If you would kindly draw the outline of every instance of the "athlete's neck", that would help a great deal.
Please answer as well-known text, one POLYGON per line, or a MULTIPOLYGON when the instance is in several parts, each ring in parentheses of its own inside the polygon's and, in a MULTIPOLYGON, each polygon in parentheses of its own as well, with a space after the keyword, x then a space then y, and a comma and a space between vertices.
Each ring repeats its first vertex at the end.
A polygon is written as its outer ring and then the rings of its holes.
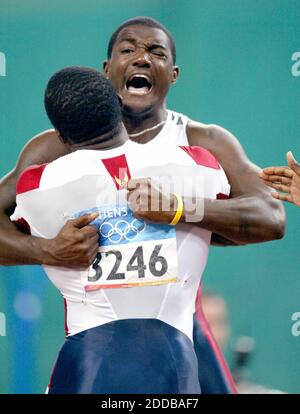
POLYGON ((128 133, 131 140, 139 143, 144 144, 150 141, 155 138, 164 126, 164 122, 167 118, 167 111, 165 105, 158 109, 141 112, 137 113, 125 107, 123 109, 123 121, 128 133))
POLYGON ((125 127, 123 123, 120 123, 120 126, 118 127, 118 131, 112 138, 111 132, 78 144, 71 144, 70 146, 72 152, 83 149, 96 150, 107 150, 119 147, 129 140, 128 134, 125 127))

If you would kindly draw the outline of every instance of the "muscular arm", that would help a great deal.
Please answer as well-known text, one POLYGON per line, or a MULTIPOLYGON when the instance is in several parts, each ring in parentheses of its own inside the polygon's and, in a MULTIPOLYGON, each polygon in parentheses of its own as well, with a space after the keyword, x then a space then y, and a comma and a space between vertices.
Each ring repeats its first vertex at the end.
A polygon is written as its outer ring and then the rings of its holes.
POLYGON ((215 233, 212 233, 211 240, 211 245, 219 247, 236 246, 240 246, 245 244, 247 243, 239 243, 229 239, 221 236, 215 233))
POLYGON ((285 228, 285 216, 282 204, 271 197, 269 189, 261 183, 258 173, 260 169, 250 161, 236 138, 223 128, 216 126, 204 126, 195 122, 190 122, 187 128, 187 133, 190 145, 197 145, 206 148, 218 159, 226 174, 231 186, 230 200, 205 200, 204 219, 198 225, 220 236, 219 241, 228 240, 227 244, 242 244, 263 242, 283 237, 285 228))
POLYGON ((67 153, 66 149, 53 130, 48 130, 38 135, 28 142, 21 153, 16 166, 13 170, 0 181, 0 265, 43 264, 58 266, 66 266, 71 267, 75 266, 84 267, 91 263, 94 257, 97 247, 97 240, 95 228, 91 226, 86 226, 89 222, 89 217, 75 220, 69 220, 55 239, 49 240, 39 238, 23 233, 10 221, 9 216, 14 211, 16 196, 16 183, 21 172, 30 165, 46 163, 50 162, 67 153))
MULTIPOLYGON (((263 184, 259 177, 259 168, 250 162, 238 141, 228 131, 216 126, 204 126, 192 122, 187 129, 190 146, 202 146, 212 153, 218 159, 225 171, 231 186, 230 200, 221 200, 204 199, 204 214, 201 218, 196 216, 202 208, 194 208, 197 202, 202 207, 203 199, 184 198, 184 209, 180 222, 190 222, 212 232, 214 236, 214 244, 221 245, 241 245, 268 241, 283 238, 285 227, 285 216, 282 203, 271 197, 269 188, 263 184)), ((129 205, 135 216, 157 223, 170 223, 174 217, 177 203, 176 198, 172 193, 161 192, 159 186, 149 178, 131 180, 128 184, 128 199, 129 205), (160 209, 150 210, 152 205, 160 206, 160 209), (171 206, 165 210, 163 206, 171 206)))

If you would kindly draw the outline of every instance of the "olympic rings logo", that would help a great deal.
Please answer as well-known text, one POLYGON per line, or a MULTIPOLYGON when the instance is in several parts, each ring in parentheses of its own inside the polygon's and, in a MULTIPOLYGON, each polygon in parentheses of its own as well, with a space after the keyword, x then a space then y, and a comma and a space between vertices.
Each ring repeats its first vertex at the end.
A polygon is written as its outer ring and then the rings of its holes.
POLYGON ((113 224, 109 222, 103 222, 101 225, 99 230, 102 237, 109 240, 111 242, 117 244, 124 240, 131 241, 135 240, 138 236, 140 234, 146 229, 146 223, 137 219, 133 219, 131 223, 130 223, 125 220, 119 220, 113 224))

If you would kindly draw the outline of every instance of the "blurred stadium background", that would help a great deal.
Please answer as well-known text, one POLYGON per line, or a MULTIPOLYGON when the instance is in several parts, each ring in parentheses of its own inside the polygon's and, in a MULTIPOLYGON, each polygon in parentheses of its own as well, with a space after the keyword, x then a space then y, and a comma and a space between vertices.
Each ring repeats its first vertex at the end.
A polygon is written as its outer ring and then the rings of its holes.
MULTIPOLYGON (((178 63, 181 69, 181 78, 169 95, 168 106, 202 122, 219 124, 233 132, 239 139, 252 160, 260 166, 285 164, 285 152, 292 148, 296 157, 300 158, 299 134, 300 130, 299 104, 300 96, 300 78, 292 74, 292 54, 300 50, 300 0, 76 0, 0 0, 0 50, 6 57, 6 76, 0 76, 0 172, 1 176, 13 168, 19 152, 28 139, 39 132, 50 127, 43 108, 43 91, 49 77, 56 70, 68 65, 82 65, 101 68, 106 55, 106 46, 111 33, 124 20, 137 15, 148 15, 158 19, 170 29, 177 42, 178 63)), ((204 287, 216 290, 224 297, 228 305, 231 324, 231 344, 237 336, 246 335, 255 337, 256 349, 248 367, 253 381, 291 393, 300 393, 300 338, 292 335, 292 314, 300 310, 299 231, 300 211, 292 206, 287 206, 287 234, 283 240, 260 245, 237 248, 212 248, 203 281, 204 287)), ((0 393, 41 393, 45 390, 57 352, 64 339, 63 314, 63 302, 60 295, 52 286, 38 266, 0 267, 0 311, 6 316, 6 336, 0 336, 0 393)), ((228 362, 233 361, 229 343, 226 352, 228 362)))

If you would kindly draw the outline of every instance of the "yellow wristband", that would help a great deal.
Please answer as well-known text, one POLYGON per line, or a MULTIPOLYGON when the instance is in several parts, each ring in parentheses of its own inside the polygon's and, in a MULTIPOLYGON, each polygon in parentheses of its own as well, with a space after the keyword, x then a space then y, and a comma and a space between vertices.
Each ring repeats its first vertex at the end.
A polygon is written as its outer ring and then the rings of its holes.
POLYGON ((178 206, 177 205, 177 210, 170 224, 171 225, 175 226, 179 221, 182 215, 183 211, 183 202, 182 198, 179 194, 175 193, 173 193, 177 200, 178 206))

